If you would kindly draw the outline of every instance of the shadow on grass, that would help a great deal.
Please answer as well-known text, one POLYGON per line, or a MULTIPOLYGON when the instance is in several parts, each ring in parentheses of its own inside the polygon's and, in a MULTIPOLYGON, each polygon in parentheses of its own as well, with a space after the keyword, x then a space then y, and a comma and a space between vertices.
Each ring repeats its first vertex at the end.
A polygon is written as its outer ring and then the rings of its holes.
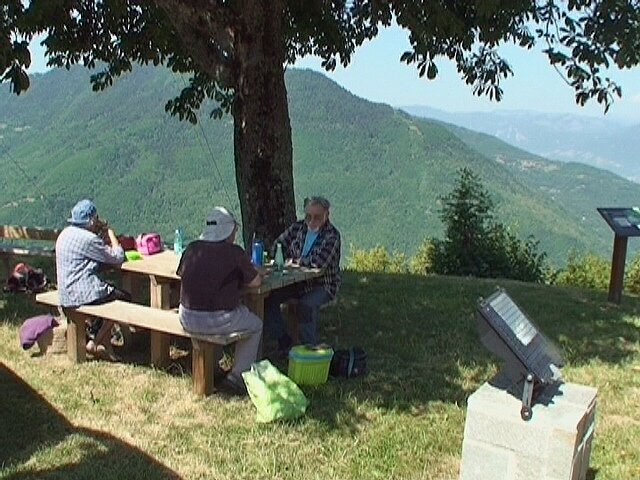
POLYGON ((596 359, 604 363, 617 364, 636 352, 640 338, 637 317, 640 313, 640 301, 633 297, 624 297, 622 305, 607 304, 605 292, 553 287, 503 280, 484 280, 455 277, 423 277, 408 275, 376 274, 346 273, 337 306, 321 312, 321 337, 338 348, 359 345, 367 351, 370 374, 362 379, 332 380, 321 389, 306 389, 313 405, 309 414, 330 427, 355 428, 360 421, 367 421, 357 415, 357 405, 368 402, 378 407, 410 413, 438 409, 440 403, 465 405, 468 396, 500 369, 500 359, 491 355, 480 342, 474 317, 478 297, 488 297, 499 286, 503 287, 537 325, 542 332, 560 347, 567 364, 574 367, 584 365, 596 359))
POLYGON ((158 462, 141 450, 104 432, 74 426, 57 410, 4 364, 0 364, 0 426, 0 466, 0 477, 7 479, 76 479, 94 478, 97 472, 101 472, 101 478, 128 479, 140 478, 173 479, 181 478, 178 474, 158 462), (40 463, 60 463, 58 467, 46 469, 37 468, 40 463), (38 462, 38 456, 50 456, 47 462, 38 462), (67 458, 68 453, 73 451, 73 457, 67 458), (81 458, 77 458, 77 451, 81 451, 81 458))

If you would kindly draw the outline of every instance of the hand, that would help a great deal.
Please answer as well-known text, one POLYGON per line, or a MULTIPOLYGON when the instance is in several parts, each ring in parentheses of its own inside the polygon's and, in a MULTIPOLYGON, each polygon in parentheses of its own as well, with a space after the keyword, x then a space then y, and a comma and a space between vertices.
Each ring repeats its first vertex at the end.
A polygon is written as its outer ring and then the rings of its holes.
POLYGON ((116 248, 120 246, 119 240, 117 238, 114 232, 111 228, 107 228, 107 235, 109 239, 110 243, 113 248, 116 248))
POLYGON ((258 273, 261 277, 265 277, 269 275, 270 272, 265 268, 263 267, 258 267, 255 267, 258 273))
POLYGON ((108 237, 108 231, 109 229, 108 222, 103 220, 96 216, 93 221, 91 229, 95 233, 99 236, 106 240, 108 237))
POLYGON ((290 258, 285 261, 285 267, 299 267, 299 259, 294 259, 290 258))

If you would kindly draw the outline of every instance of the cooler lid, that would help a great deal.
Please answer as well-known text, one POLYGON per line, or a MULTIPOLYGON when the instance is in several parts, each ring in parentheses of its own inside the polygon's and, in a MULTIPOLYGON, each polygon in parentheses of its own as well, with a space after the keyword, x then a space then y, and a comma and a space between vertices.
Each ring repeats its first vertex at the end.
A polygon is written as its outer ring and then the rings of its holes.
POLYGON ((315 346, 307 345, 299 345, 292 347, 289 353, 289 358, 300 360, 314 361, 321 360, 330 360, 333 356, 333 348, 323 344, 315 346))

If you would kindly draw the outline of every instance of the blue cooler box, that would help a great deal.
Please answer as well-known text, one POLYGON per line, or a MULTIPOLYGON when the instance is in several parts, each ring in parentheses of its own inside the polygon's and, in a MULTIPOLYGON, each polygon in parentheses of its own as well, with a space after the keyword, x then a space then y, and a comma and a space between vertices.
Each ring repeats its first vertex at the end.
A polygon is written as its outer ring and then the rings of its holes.
POLYGON ((327 346, 315 346, 299 345, 292 348, 289 353, 288 375, 297 385, 317 385, 326 383, 328 376, 330 364, 333 354, 332 348, 327 346))

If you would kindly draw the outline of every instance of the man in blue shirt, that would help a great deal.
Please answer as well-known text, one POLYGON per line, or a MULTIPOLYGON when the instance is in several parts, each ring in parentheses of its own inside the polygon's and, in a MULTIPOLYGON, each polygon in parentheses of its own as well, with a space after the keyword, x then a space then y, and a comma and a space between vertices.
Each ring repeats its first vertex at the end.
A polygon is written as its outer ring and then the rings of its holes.
POLYGON ((274 245, 281 244, 284 256, 291 262, 304 266, 324 269, 323 277, 302 284, 298 284, 275 291, 267 299, 265 305, 265 315, 273 337, 277 338, 279 351, 283 354, 288 352, 293 340, 285 331, 280 305, 292 297, 299 300, 297 311, 300 328, 300 341, 304 344, 318 344, 316 329, 320 307, 336 298, 341 281, 339 264, 341 252, 341 240, 340 233, 329 220, 330 203, 325 197, 315 196, 304 201, 305 219, 294 223, 277 238, 274 245))
MULTIPOLYGON (((98 271, 102 264, 119 265, 125 261, 124 251, 113 230, 100 220, 94 202, 85 199, 80 201, 73 207, 69 224, 60 234, 56 242, 56 258, 57 278, 60 306, 65 307, 75 307, 92 304, 100 304, 118 299, 130 301, 130 295, 101 279, 98 275, 98 271), (105 242, 105 238, 109 239, 110 245, 105 242)), ((97 318, 87 328, 89 339, 87 343, 87 352, 93 354, 104 352, 106 356, 113 357, 109 341, 112 324, 97 318)))

